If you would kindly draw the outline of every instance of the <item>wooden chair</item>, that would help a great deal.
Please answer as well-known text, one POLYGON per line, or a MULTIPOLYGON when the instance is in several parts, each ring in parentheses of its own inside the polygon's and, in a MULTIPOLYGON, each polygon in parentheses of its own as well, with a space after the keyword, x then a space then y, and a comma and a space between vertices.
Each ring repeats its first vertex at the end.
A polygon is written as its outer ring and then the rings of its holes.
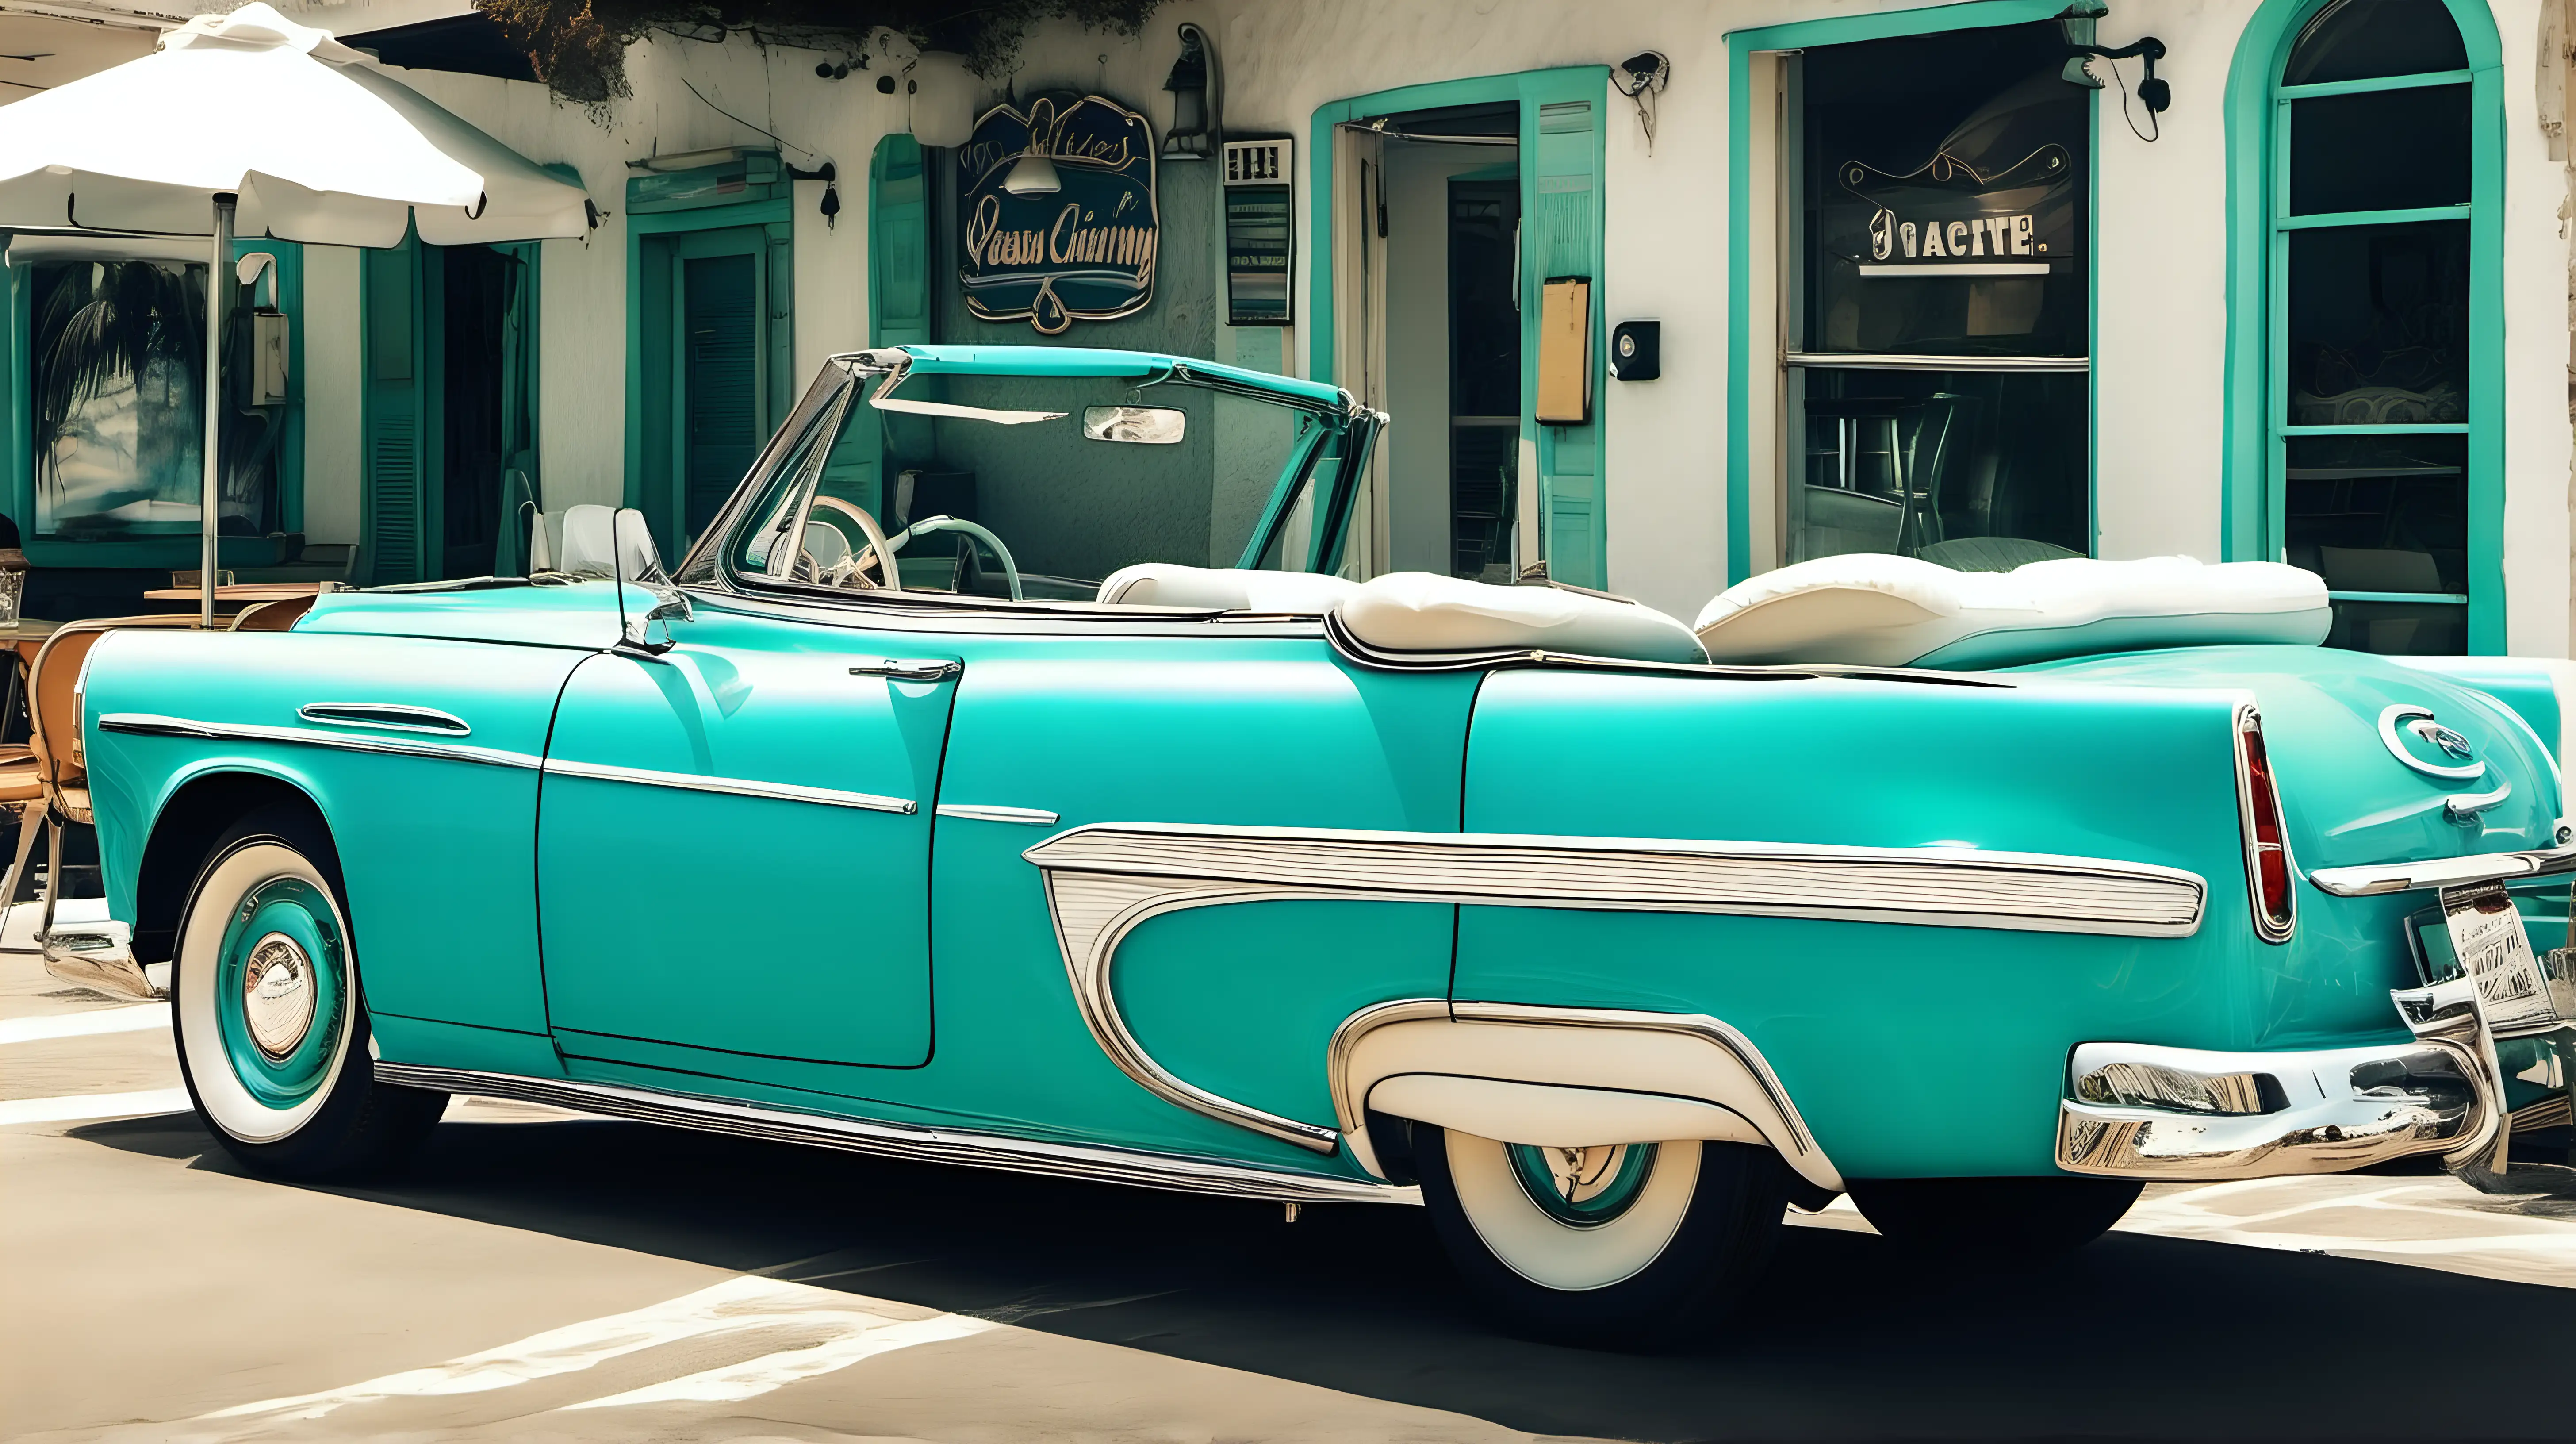
MULTIPOLYGON (((39 789, 35 797, 22 804, 20 831, 14 860, 5 883, 0 883, 0 899, 13 898, 23 882, 37 829, 41 827, 47 839, 48 870, 44 907, 36 937, 41 950, 47 941, 62 891, 62 830, 66 825, 94 823, 81 740, 81 700, 76 688, 90 651, 107 632, 127 627, 194 627, 198 618, 183 613, 84 620, 61 627, 40 648, 29 672, 30 769, 39 789)), ((5 764, 0 764, 0 802, 16 796, 8 787, 5 764)))
POLYGON ((318 596, 304 596, 260 603, 247 607, 232 619, 228 629, 237 632, 280 632, 292 630, 298 621, 318 601, 318 596))

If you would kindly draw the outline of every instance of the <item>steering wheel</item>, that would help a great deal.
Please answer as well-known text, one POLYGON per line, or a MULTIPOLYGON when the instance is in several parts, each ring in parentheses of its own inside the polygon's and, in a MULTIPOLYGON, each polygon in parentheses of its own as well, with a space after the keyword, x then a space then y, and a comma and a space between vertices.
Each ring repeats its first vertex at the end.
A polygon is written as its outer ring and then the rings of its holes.
POLYGON ((812 502, 813 509, 828 509, 842 514, 855 523, 867 539, 867 544, 851 555, 844 570, 837 566, 833 584, 868 589, 901 590, 900 574, 891 545, 876 521, 866 510, 847 500, 817 493, 812 502), (878 579, 871 580, 861 571, 873 562, 879 574, 878 579))

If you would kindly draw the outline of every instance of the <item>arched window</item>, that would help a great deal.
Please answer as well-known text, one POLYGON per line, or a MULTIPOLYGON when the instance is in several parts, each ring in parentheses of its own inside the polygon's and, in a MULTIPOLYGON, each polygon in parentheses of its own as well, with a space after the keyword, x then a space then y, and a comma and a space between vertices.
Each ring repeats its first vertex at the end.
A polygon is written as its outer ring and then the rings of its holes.
MULTIPOLYGON (((2386 653, 2433 654, 2501 650, 2500 189, 2494 60, 2474 67, 2461 25, 2446 0, 2326 0, 2297 7, 2269 76, 2264 212, 2264 552, 2322 574, 2336 603, 2330 644, 2386 653)), ((2254 323, 2240 290, 2235 326, 2254 323)))

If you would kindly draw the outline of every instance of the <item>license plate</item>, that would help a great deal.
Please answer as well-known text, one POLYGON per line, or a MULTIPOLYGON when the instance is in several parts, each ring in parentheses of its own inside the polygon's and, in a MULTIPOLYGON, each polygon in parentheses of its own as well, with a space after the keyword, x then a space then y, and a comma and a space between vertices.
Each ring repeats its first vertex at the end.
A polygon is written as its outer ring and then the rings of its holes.
POLYGON ((2488 883, 2442 890, 2441 899, 2448 937, 2463 972, 2474 978, 2489 1031, 2498 1038, 2523 1036, 2551 1031, 2563 1021, 2576 1021, 2576 1011, 2561 1019, 2561 1000, 2552 995, 2568 988, 2562 956, 2557 989, 2532 948, 2518 907, 2503 885, 2488 883))

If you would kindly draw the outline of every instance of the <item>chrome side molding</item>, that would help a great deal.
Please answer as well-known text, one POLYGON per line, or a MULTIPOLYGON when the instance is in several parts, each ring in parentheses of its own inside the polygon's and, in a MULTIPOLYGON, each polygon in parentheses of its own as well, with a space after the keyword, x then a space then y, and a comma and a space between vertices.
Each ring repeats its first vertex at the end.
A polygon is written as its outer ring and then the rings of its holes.
POLYGON ((918 805, 909 799, 801 785, 702 774, 678 773, 548 757, 541 766, 549 774, 636 785, 769 799, 908 815, 916 814, 918 805))
POLYGON ((1118 1008, 1111 976, 1118 947, 1134 929, 1157 916, 1204 907, 1286 900, 1350 900, 1814 918, 2146 937, 2188 937, 2204 917, 2206 883, 2185 870, 2111 860, 1945 848, 1884 848, 1732 842, 1121 823, 1087 825, 1050 837, 1022 854, 1043 871, 1049 905, 1078 1009, 1103 1053, 1144 1088, 1174 1105, 1319 1152, 1336 1148, 1338 1130, 1270 1113, 1201 1089, 1165 1069, 1135 1038, 1118 1008))
POLYGON ((97 719, 100 730, 118 734, 293 745, 453 761, 490 766, 537 769, 544 760, 532 754, 378 731, 356 734, 257 724, 213 723, 156 714, 108 713, 97 719))
POLYGON ((625 1086, 472 1071, 378 1060, 373 1075, 384 1084, 539 1103, 585 1113, 891 1158, 1105 1182, 1179 1192, 1287 1202, 1420 1203, 1419 1190, 1372 1181, 1254 1167, 1198 1157, 1040 1141, 957 1128, 926 1128, 765 1108, 697 1095, 625 1086))
POLYGON ((465 720, 438 709, 401 704, 375 703, 311 703, 299 707, 297 715, 304 721, 325 725, 362 727, 460 737, 470 735, 471 727, 465 720))
POLYGON ((1041 809, 994 805, 941 803, 936 805, 935 814, 940 817, 1034 826, 1055 826, 1059 820, 1059 814, 1041 809))

